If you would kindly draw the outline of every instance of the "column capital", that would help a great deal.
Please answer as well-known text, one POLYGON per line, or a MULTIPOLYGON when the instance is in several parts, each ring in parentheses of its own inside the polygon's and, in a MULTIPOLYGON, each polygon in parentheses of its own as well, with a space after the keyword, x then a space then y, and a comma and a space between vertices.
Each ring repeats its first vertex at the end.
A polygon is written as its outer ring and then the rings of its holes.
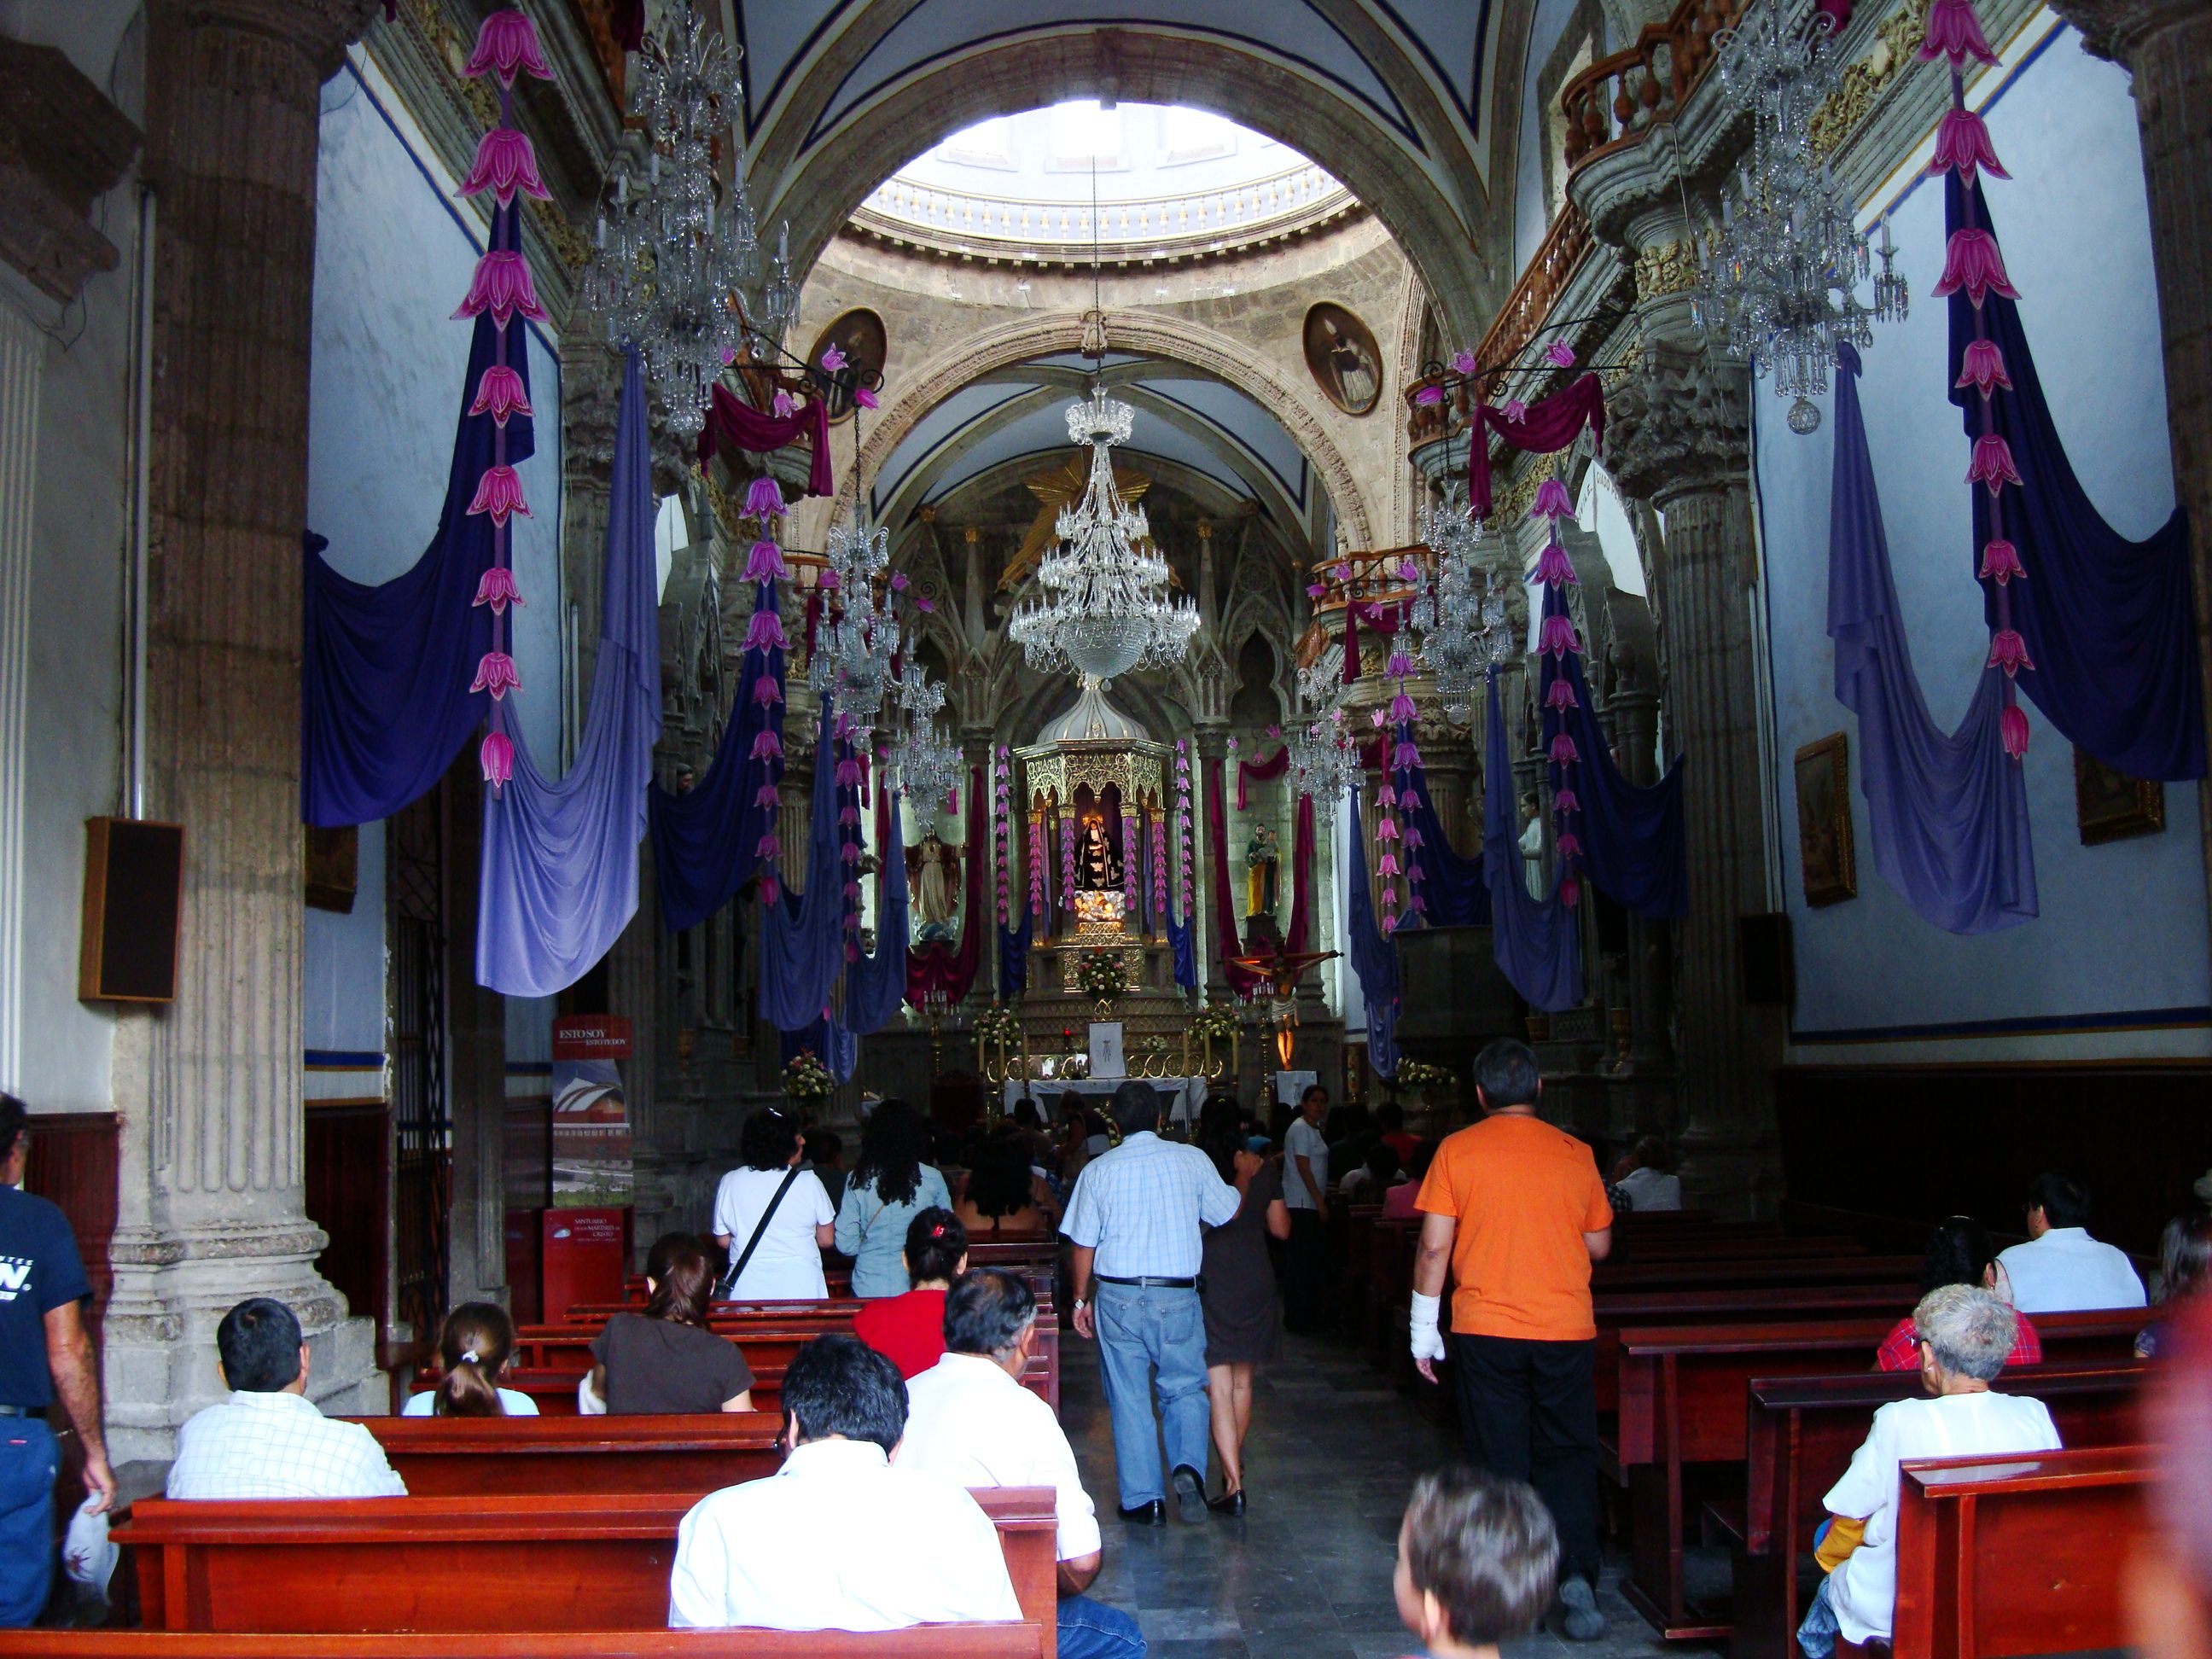
POLYGON ((347 47, 363 35, 380 8, 383 0, 149 0, 155 20, 185 27, 246 30, 292 46, 310 59, 321 79, 335 72, 347 47))
POLYGON ((1610 403, 1605 464, 1622 490, 1662 506, 1681 494, 1744 481, 1748 472, 1748 374, 1742 367, 1665 342, 1646 343, 1639 360, 1610 403))
POLYGON ((2174 28, 2212 23, 2212 0, 2054 0, 2053 9, 2081 32, 2086 49, 2094 55, 2121 64, 2133 71, 2136 54, 2149 40, 2174 28))

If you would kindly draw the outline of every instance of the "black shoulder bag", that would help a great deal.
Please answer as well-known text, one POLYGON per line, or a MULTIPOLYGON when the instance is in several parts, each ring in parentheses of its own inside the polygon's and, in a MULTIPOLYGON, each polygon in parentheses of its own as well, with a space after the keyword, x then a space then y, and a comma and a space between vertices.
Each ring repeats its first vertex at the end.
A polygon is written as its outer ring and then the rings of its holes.
POLYGON ((770 1200, 742 1252, 735 1260, 723 1280, 717 1286, 717 1299, 732 1299, 737 1284, 752 1257, 781 1202, 801 1170, 799 1165, 793 1165, 770 1200))

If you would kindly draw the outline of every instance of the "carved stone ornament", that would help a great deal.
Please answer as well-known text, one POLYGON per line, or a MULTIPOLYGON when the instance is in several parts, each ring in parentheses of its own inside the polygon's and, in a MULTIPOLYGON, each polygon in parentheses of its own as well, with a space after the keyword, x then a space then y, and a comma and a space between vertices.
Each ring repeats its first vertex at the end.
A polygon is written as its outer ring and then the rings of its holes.
POLYGON ((1748 472, 1748 374, 1745 368, 1709 352, 1691 352, 1672 345, 1648 343, 1635 371, 1626 376, 1609 404, 1605 452, 1606 467, 1625 494, 1652 501, 1662 507, 1677 495, 1741 482, 1748 472))
POLYGON ((1930 0, 1908 0, 1906 3, 1876 25, 1875 41, 1864 56, 1844 68, 1837 90, 1816 109, 1807 125, 1813 154, 1826 156, 1863 121, 1884 88, 1916 61, 1917 48, 1925 33, 1930 0))
POLYGON ((2170 28, 2203 20, 2208 9, 2205 0, 2055 0, 2052 9, 2081 32, 2086 51, 2133 69, 2135 55, 2146 41, 2170 28))
POLYGON ((1698 274, 1694 246, 1687 241, 1678 241, 1645 249, 1636 259, 1634 269, 1637 297, 1639 302, 1692 289, 1698 284, 1698 274))
POLYGON ((117 248, 88 222, 91 204, 124 174, 139 148, 140 132, 58 49, 0 38, 0 255, 52 299, 67 302, 93 275, 116 267, 117 248))

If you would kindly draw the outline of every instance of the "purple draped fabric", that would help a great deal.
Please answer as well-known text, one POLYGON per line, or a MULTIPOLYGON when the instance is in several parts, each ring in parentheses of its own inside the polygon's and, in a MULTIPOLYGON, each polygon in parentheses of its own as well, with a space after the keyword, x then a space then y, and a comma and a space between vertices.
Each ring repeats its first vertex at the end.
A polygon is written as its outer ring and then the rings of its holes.
POLYGON ((807 884, 804 893, 793 893, 787 880, 781 884, 779 896, 762 904, 758 1008, 761 1015, 781 1030, 799 1030, 827 1015, 843 959, 842 903, 836 818, 836 750, 830 711, 825 699, 817 734, 808 845, 807 884))
POLYGON ((1375 915, 1365 851, 1366 836, 1361 822, 1360 788, 1356 783, 1346 788, 1345 807, 1350 816, 1346 872, 1348 898, 1345 934, 1346 952, 1367 1005, 1370 1063, 1379 1077, 1395 1078, 1400 1054, 1394 1036, 1401 1009, 1401 988, 1395 946, 1381 934, 1375 915))
MULTIPOLYGON (((908 936, 910 932, 909 896, 905 860, 901 799, 898 793, 884 787, 888 801, 887 828, 879 849, 884 873, 878 906, 875 951, 850 962, 846 969, 844 1005, 838 1023, 858 1036, 876 1032, 890 1022, 906 1001, 909 982, 908 936)), ((843 955, 842 933, 837 954, 843 955)))
MULTIPOLYGON (((416 564, 387 581, 369 586, 342 576, 322 558, 323 538, 309 536, 305 549, 301 680, 301 817, 309 825, 343 826, 375 821, 398 811, 435 786, 486 714, 490 697, 469 690, 479 660, 492 647, 492 612, 472 601, 493 556, 494 527, 489 515, 467 512, 482 477, 495 459, 495 423, 491 415, 467 413, 484 372, 496 359, 498 331, 488 313, 476 319, 446 494, 436 533, 416 564)), ((514 465, 533 453, 532 419, 517 412, 507 422, 506 459, 514 465)), ((527 352, 517 352, 512 366, 527 387, 527 352)))
MULTIPOLYGON (((1589 878, 1613 901, 1645 917, 1678 917, 1687 914, 1686 852, 1680 757, 1655 786, 1630 783, 1613 759, 1609 741, 1594 714, 1578 653, 1569 652, 1563 658, 1547 652, 1540 656, 1540 695, 1548 697, 1553 682, 1565 678, 1574 693, 1575 706, 1565 711, 1545 708, 1545 745, 1563 729, 1574 740, 1579 757, 1571 781, 1579 803, 1575 829, 1583 846, 1583 860, 1589 878)), ((1546 586, 1542 616, 1569 615, 1564 586, 1554 582, 1546 586)), ((1549 778, 1556 795, 1563 781, 1560 764, 1549 763, 1549 778)))
MULTIPOLYGON (((672 933, 684 932, 719 911, 758 868, 758 842, 775 828, 776 809, 758 800, 760 790, 780 781, 784 763, 780 757, 784 729, 784 702, 759 702, 752 690, 764 675, 781 689, 786 678, 786 653, 780 648, 757 647, 744 652, 735 702, 714 757, 695 787, 681 796, 654 787, 649 794, 656 882, 665 925, 672 933), (752 759, 753 746, 763 732, 774 732, 776 753, 752 759)), ((756 607, 777 604, 774 583, 756 584, 756 607)))
MULTIPOLYGON (((2014 301, 1991 291, 1985 299, 1984 319, 2012 381, 2012 394, 1994 399, 1995 430, 2007 441, 2022 482, 2005 496, 2006 526, 2027 578, 2010 584, 2011 626, 2021 634, 2035 667, 2021 669, 2016 683, 2065 737, 2129 776, 2148 780, 2191 780, 2206 775, 2207 754, 2185 511, 2179 506, 2166 524, 2142 542, 2123 538, 2107 525, 2080 486, 2061 442, 2014 301)), ((1949 297, 1950 362, 1960 363, 1974 332, 1972 302, 1964 289, 1949 297)), ((1973 491, 1976 559, 1994 532, 1990 492, 1973 491)), ((1966 198, 1955 170, 1945 175, 1947 230, 1961 228, 1966 198)), ((1980 396, 1971 383, 1950 394, 1961 409, 1970 440, 1979 435, 1980 396)), ((1989 211, 1978 184, 1972 196, 1976 224, 1990 228, 1989 211)), ((1985 608, 1994 628, 1997 605, 1994 584, 1985 588, 1985 608)))
POLYGON ((1289 750, 1286 744, 1279 747, 1274 757, 1266 761, 1238 761, 1237 768, 1237 807, 1241 811, 1249 810, 1249 785, 1253 782, 1267 782, 1281 778, 1289 768, 1289 750))
POLYGON ((634 349, 626 360, 614 451, 598 654, 582 737, 572 768, 556 781, 539 770, 510 707, 494 718, 514 744, 514 774, 502 789, 485 792, 476 972, 480 984, 511 996, 549 996, 573 984, 602 958, 637 909, 639 844, 645 835, 653 750, 660 735, 659 664, 650 445, 639 361, 634 349))
MULTIPOLYGON (((1492 921, 1492 905, 1485 880, 1483 855, 1462 856, 1451 846, 1426 786, 1425 768, 1401 769, 1396 778, 1399 809, 1406 830, 1419 833, 1419 844, 1401 855, 1409 866, 1418 860, 1421 872, 1422 915, 1429 926, 1488 926, 1492 921)), ((1413 741, 1411 726, 1401 723, 1398 740, 1401 744, 1413 741)), ((1410 917, 1400 926, 1413 925, 1410 917)))
POLYGON ((1838 349, 1832 495, 1828 633, 1834 642, 1834 694, 1859 717, 1859 787, 1866 801, 1875 867, 1922 918, 1952 933, 1978 935, 2014 926, 2038 915, 2038 896, 2023 769, 2006 754, 2000 738, 2001 670, 1984 667, 1959 731, 1946 734, 1934 721, 1914 672, 1905 634, 1858 394, 1859 356, 1848 344, 1838 349))
POLYGON ((1590 428, 1601 452, 1605 416, 1601 382, 1594 373, 1580 377, 1562 390, 1527 406, 1520 419, 1512 419, 1504 408, 1479 403, 1469 427, 1469 511, 1475 519, 1487 519, 1493 506, 1487 434, 1495 433, 1510 447, 1528 453, 1555 453, 1568 447, 1586 425, 1590 428))
POLYGON ((1486 787, 1484 863, 1492 905, 1492 939, 1495 960, 1509 981, 1534 1008, 1553 1013, 1579 1006, 1583 1000, 1579 921, 1575 911, 1554 896, 1538 901, 1527 892, 1513 818, 1513 790, 1498 785, 1513 775, 1505 738, 1498 675, 1494 668, 1489 673, 1485 767, 1486 787))
POLYGON ((726 440, 740 449, 757 453, 769 453, 805 438, 811 446, 810 475, 805 494, 828 497, 836 492, 835 473, 830 454, 828 408, 819 398, 808 400, 787 417, 763 414, 740 400, 726 387, 718 384, 712 388, 712 406, 698 444, 698 459, 704 464, 726 440))
MULTIPOLYGON (((1019 921, 1016 927, 1000 927, 1000 961, 999 980, 1001 998, 1010 1000, 1021 996, 1027 988, 1027 956, 1032 935, 1032 914, 1024 903, 1018 911, 1019 921)), ((1188 951, 1188 928, 1182 949, 1188 951)))

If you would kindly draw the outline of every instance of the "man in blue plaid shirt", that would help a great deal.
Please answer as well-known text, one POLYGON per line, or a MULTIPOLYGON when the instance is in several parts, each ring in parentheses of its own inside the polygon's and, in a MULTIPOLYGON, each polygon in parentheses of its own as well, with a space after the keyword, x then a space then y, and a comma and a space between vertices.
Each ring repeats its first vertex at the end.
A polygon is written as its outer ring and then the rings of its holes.
POLYGON ((1133 1523, 1164 1524, 1165 1500, 1153 1406, 1156 1389, 1179 1515, 1186 1522, 1203 1520, 1210 1444, 1205 1332, 1197 1282, 1202 1255, 1202 1225, 1224 1225, 1237 1214, 1241 1197, 1197 1147, 1161 1139, 1162 1100, 1151 1085, 1133 1079, 1117 1088, 1109 1110, 1123 1137, 1121 1145, 1085 1166, 1060 1228, 1072 1244, 1073 1322, 1079 1335, 1097 1340, 1115 1442, 1121 1516, 1133 1523))

